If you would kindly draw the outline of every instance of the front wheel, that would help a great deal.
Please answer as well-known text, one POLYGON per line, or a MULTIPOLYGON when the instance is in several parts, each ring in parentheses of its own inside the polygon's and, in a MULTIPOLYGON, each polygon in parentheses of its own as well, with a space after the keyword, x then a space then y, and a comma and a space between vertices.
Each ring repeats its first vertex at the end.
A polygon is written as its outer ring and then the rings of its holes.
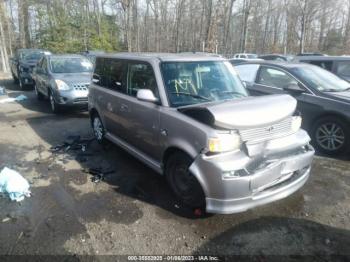
POLYGON ((204 193, 200 184, 196 178, 189 170, 192 160, 189 156, 183 153, 179 152, 170 156, 166 163, 165 168, 165 174, 168 182, 171 188, 177 197, 186 205, 193 208, 200 208, 205 207, 205 197, 204 193))
POLYGON ((313 144, 317 150, 326 154, 331 155, 338 155, 344 152, 348 149, 350 138, 349 136, 350 132, 346 123, 340 119, 336 117, 326 117, 318 120, 314 125, 312 131, 313 144))
POLYGON ((50 104, 52 112, 57 114, 58 112, 59 114, 60 110, 59 106, 56 102, 51 92, 50 91, 49 98, 50 104))

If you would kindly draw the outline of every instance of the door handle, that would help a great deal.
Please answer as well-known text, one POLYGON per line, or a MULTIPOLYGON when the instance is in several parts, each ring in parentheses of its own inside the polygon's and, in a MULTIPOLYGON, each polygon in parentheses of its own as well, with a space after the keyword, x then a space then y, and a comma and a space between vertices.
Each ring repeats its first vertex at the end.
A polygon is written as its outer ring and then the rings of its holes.
POLYGON ((124 112, 128 111, 128 106, 124 104, 121 104, 120 109, 120 111, 124 112))

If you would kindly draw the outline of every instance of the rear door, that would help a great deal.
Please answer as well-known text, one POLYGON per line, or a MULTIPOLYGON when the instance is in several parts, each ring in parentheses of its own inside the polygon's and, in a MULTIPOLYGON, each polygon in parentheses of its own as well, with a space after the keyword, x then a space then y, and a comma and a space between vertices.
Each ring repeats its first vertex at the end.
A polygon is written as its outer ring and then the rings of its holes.
POLYGON ((122 79, 126 77, 125 72, 122 67, 127 68, 127 64, 121 60, 113 59, 109 58, 105 58, 97 57, 96 62, 95 69, 92 80, 94 87, 93 92, 94 103, 97 108, 99 113, 102 118, 104 124, 107 131, 115 136, 120 137, 122 136, 122 130, 120 120, 118 117, 119 107, 120 106, 119 97, 121 93, 126 92, 126 80, 122 79))

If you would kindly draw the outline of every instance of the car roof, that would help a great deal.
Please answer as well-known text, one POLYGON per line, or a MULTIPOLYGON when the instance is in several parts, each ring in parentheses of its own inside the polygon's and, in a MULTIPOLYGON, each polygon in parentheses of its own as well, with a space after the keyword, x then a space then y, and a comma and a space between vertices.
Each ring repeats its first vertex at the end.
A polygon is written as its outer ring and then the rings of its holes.
POLYGON ((165 61, 180 61, 178 62, 185 61, 189 62, 192 61, 226 61, 226 59, 218 56, 218 55, 205 54, 201 53, 190 53, 192 54, 186 53, 142 53, 144 52, 134 53, 126 52, 124 53, 119 53, 107 54, 97 55, 97 57, 111 58, 115 58, 135 60, 143 60, 148 61, 152 60, 165 61))
POLYGON ((301 61, 301 60, 305 60, 324 61, 331 61, 336 60, 334 61, 345 60, 350 60, 350 56, 298 56, 294 59, 301 61))
POLYGON ((52 55, 48 55, 48 57, 53 58, 85 58, 86 60, 86 57, 82 55, 76 54, 50 54, 52 55))
POLYGON ((283 68, 294 68, 307 67, 314 66, 306 63, 291 62, 281 61, 268 60, 264 60, 262 61, 249 61, 236 65, 237 66, 245 65, 250 64, 257 64, 262 65, 275 66, 283 68))

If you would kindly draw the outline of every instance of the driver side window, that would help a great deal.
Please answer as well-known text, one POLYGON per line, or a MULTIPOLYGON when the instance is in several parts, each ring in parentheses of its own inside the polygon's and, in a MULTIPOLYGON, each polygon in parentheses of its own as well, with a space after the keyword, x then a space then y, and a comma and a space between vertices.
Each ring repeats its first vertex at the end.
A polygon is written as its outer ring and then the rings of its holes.
POLYGON ((151 65, 144 63, 130 63, 129 65, 128 76, 128 82, 127 93, 132 96, 136 96, 138 90, 143 89, 150 89, 156 97, 159 97, 159 95, 155 76, 151 65))
POLYGON ((272 68, 264 67, 262 67, 258 77, 257 83, 260 84, 273 87, 279 88, 283 88, 286 86, 293 84, 298 84, 298 82, 293 78, 286 73, 280 70, 272 68))

